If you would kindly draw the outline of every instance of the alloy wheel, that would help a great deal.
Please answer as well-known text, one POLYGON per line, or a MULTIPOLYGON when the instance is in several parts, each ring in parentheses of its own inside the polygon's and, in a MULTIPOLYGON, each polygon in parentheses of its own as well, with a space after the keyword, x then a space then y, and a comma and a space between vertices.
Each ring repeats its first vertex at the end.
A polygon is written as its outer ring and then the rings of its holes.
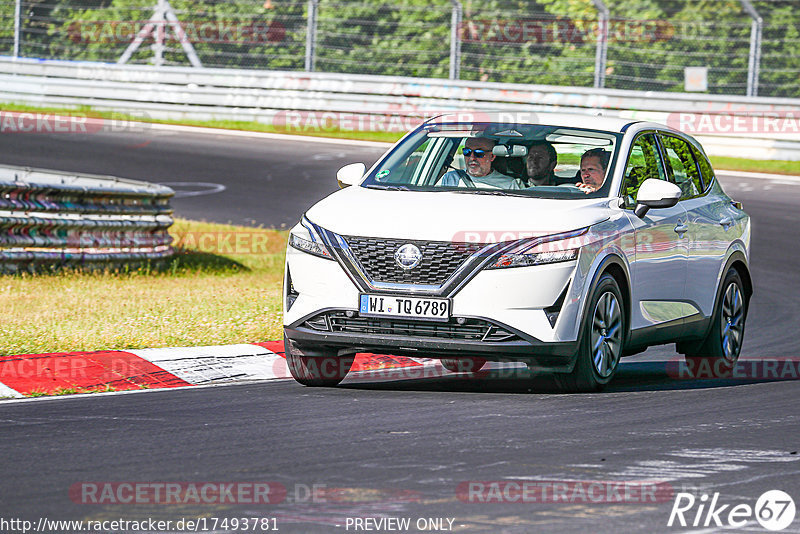
POLYGON ((722 327, 720 331, 723 354, 725 360, 729 363, 734 363, 738 358, 741 348, 744 323, 744 308, 742 294, 738 284, 732 282, 726 289, 723 299, 721 310, 722 315, 721 320, 722 327))
POLYGON ((601 378, 608 378, 615 369, 620 357, 622 342, 622 314, 620 305, 615 294, 607 290, 598 300, 594 311, 591 335, 592 359, 595 370, 601 378))

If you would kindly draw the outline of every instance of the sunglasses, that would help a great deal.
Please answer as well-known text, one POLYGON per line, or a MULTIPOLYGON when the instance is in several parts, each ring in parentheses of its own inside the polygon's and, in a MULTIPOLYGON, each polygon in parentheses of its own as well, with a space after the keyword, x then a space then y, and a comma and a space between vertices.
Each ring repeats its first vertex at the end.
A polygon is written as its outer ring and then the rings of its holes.
POLYGON ((468 157, 472 155, 478 159, 482 159, 486 154, 486 150, 477 149, 463 148, 462 152, 464 156, 468 157))

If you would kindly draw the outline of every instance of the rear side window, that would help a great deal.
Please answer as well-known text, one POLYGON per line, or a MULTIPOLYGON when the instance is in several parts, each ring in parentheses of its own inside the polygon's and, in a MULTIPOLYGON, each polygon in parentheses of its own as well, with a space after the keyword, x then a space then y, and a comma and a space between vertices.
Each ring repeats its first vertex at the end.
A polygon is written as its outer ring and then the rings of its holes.
POLYGON ((703 186, 703 192, 705 192, 709 187, 715 176, 712 166, 704 154, 694 146, 690 145, 701 172, 701 179, 703 186))
POLYGON ((666 179, 661 161, 654 134, 645 134, 638 137, 632 146, 627 163, 621 192, 626 208, 633 208, 636 203, 636 197, 641 184, 647 179, 666 179))
POLYGON ((672 181, 681 188, 682 192, 681 198, 684 199, 700 195, 703 191, 703 187, 698 166, 690 146, 687 142, 679 138, 666 135, 661 136, 666 155, 668 172, 672 181))

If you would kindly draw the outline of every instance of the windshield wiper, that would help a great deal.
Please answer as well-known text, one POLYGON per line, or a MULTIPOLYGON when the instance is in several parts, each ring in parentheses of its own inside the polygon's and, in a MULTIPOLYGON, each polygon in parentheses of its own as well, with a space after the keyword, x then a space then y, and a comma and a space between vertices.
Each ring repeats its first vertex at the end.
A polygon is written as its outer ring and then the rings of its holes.
POLYGON ((524 193, 511 191, 501 190, 472 189, 460 189, 452 191, 457 193, 476 194, 487 195, 504 196, 516 196, 529 197, 530 195, 524 193))
POLYGON ((399 191, 407 191, 411 190, 406 186, 400 185, 384 185, 370 184, 363 187, 374 189, 388 190, 399 191))

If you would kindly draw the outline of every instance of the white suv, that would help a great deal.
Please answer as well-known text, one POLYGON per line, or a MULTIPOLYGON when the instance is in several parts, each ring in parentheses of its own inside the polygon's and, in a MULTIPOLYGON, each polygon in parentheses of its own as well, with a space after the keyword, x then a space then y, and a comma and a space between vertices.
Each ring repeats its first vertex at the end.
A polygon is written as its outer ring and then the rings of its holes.
POLYGON ((674 342, 687 359, 730 368, 739 357, 752 285, 749 272, 750 220, 739 204, 724 193, 701 146, 692 138, 660 124, 589 116, 545 114, 533 120, 508 119, 508 114, 460 114, 428 120, 397 143, 366 172, 364 164, 347 165, 337 173, 342 189, 311 207, 290 233, 284 281, 284 326, 287 363, 296 381, 308 385, 336 385, 346 376, 357 351, 437 358, 451 371, 478 371, 486 361, 522 361, 532 370, 554 372, 565 391, 599 390, 613 378, 621 356, 638 353, 649 346, 674 342), (543 148, 556 159, 546 180, 537 175, 543 148))

